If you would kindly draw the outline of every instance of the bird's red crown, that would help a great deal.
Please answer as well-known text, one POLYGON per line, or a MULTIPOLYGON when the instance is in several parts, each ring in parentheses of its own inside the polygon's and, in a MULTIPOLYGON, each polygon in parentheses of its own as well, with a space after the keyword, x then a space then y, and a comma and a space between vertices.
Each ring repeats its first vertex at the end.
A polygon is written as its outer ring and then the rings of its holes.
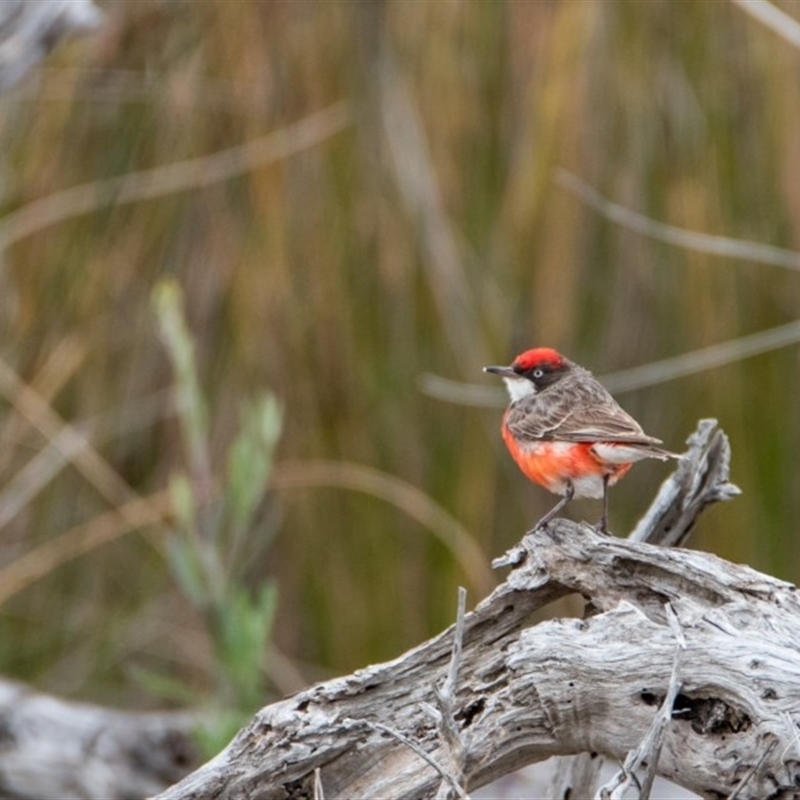
POLYGON ((540 347, 525 351, 516 357, 512 365, 514 369, 520 372, 526 372, 540 366, 545 366, 555 370, 559 369, 565 365, 565 360, 563 356, 554 349, 546 347, 540 347))

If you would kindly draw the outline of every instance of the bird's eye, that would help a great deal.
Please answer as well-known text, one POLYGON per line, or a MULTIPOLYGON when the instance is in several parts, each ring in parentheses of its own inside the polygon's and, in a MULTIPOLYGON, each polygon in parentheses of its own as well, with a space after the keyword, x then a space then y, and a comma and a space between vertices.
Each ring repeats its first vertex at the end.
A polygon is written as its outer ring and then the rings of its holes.
POLYGON ((538 368, 533 371, 533 374, 534 378, 542 378, 544 375, 544 370, 540 368, 538 368))

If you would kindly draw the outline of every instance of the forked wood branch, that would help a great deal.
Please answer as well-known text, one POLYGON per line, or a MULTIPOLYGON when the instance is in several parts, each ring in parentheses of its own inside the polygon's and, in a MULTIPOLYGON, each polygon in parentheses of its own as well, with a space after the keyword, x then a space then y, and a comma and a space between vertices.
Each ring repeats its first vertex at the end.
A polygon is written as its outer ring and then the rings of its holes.
MULTIPOLYGON (((669 602, 685 643, 679 666, 679 687, 665 730, 659 736, 658 773, 707 797, 771 798, 796 796, 800 782, 800 748, 795 719, 800 712, 800 607, 794 586, 708 554, 600 536, 587 526, 558 519, 546 529, 530 533, 497 564, 513 567, 505 581, 464 618, 463 644, 455 706, 464 751, 467 788, 479 787, 514 769, 558 754, 601 753, 623 762, 646 736, 670 687, 678 642, 664 606, 669 602), (531 615, 559 598, 576 593, 587 599, 589 614, 585 619, 559 619, 533 624, 531 615)), ((161 800, 202 797, 270 799, 313 796, 314 770, 319 768, 325 797, 434 798, 442 781, 441 767, 449 758, 436 725, 424 708, 436 704, 435 689, 443 685, 449 670, 453 632, 451 628, 400 657, 315 686, 261 710, 221 754, 161 796, 161 800)), ((682 541, 702 507, 738 492, 727 480, 728 448, 725 436, 706 420, 690 441, 690 448, 638 530, 639 538, 682 541)))

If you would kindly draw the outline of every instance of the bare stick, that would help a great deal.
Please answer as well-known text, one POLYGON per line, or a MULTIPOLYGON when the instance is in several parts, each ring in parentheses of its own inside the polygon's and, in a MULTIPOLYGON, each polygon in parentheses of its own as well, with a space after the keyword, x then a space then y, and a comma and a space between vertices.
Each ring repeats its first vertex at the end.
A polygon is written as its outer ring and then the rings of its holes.
POLYGON ((756 242, 706 234, 659 222, 605 198, 591 186, 567 170, 562 168, 557 170, 556 181, 600 213, 605 218, 639 234, 680 247, 709 254, 760 262, 782 267, 800 272, 800 253, 756 242))
POLYGON ((437 800, 449 800, 453 795, 452 786, 460 787, 459 797, 467 797, 463 787, 465 757, 468 747, 462 739, 455 716, 455 700, 460 666, 462 658, 464 623, 467 593, 465 588, 459 586, 458 595, 457 617, 454 629, 453 643, 447 677, 441 689, 434 687, 434 693, 438 707, 438 712, 435 716, 438 726, 441 739, 448 757, 448 764, 451 781, 442 781, 437 794, 437 800))
POLYGON ((666 602, 665 611, 669 625, 677 641, 677 647, 668 693, 659 715, 659 728, 650 754, 647 759, 648 764, 645 779, 642 784, 641 795, 642 800, 649 800, 651 790, 656 774, 658 762, 667 726, 672 716, 672 711, 677 694, 680 688, 679 677, 680 666, 686 647, 686 640, 678 618, 671 604, 666 602))
POLYGON ((463 587, 459 587, 458 594, 457 617, 454 632, 453 648, 447 678, 441 690, 441 697, 452 706, 455 698, 459 668, 461 663, 463 642, 464 620, 466 609, 467 590, 463 587))
POLYGON ((736 800, 740 793, 755 774, 775 747, 778 741, 777 739, 773 739, 769 746, 765 748, 761 756, 742 779, 741 781, 734 791, 728 796, 728 800, 736 800))
POLYGON ((651 505, 628 538, 632 541, 646 542, 667 546, 680 546, 685 542, 699 515, 706 507, 719 501, 731 499, 740 493, 740 489, 729 481, 730 447, 727 437, 718 427, 716 419, 701 420, 696 431, 687 440, 689 447, 682 456, 676 470, 665 480, 651 505))
POLYGON ((677 645, 668 690, 649 730, 637 748, 629 753, 625 760, 623 767, 609 782, 599 789, 597 797, 603 800, 621 800, 626 789, 634 782, 639 788, 639 800, 649 800, 666 729, 672 717, 672 711, 680 686, 679 673, 686 642, 677 617, 671 605, 667 603, 664 607, 669 624, 677 641, 677 645), (644 782, 640 784, 634 773, 646 762, 647 768, 644 782))
MULTIPOLYGON (((696 374, 795 344, 800 343, 800 321, 794 321, 667 358, 619 371, 598 376, 603 385, 615 395, 642 388, 661 384, 680 377, 696 374)), ((421 391, 430 396, 448 402, 474 407, 503 408, 507 403, 507 395, 502 389, 452 380, 430 373, 422 373, 418 381, 421 391)))
POLYGON ((318 766, 314 771, 314 800, 325 800, 324 791, 321 779, 321 771, 318 766))
POLYGON ((78 185, 31 202, 6 215, 0 222, 0 252, 16 242, 54 224, 110 206, 118 206, 212 185, 249 171, 289 157, 319 144, 345 128, 351 121, 350 106, 340 101, 272 133, 237 146, 208 155, 103 180, 78 185))
POLYGON ((358 724, 363 724, 370 728, 387 734, 393 737, 406 746, 422 759, 440 775, 443 781, 449 783, 459 798, 468 799, 463 789, 450 773, 442 767, 439 763, 414 741, 400 732, 390 727, 378 722, 368 721, 359 723, 355 721, 358 724))

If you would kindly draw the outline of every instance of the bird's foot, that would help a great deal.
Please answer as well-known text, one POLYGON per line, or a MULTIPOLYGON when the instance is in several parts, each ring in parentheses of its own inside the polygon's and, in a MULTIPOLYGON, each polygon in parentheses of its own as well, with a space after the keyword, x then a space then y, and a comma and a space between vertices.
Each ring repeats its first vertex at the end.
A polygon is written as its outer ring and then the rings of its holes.
POLYGON ((563 498, 538 521, 528 533, 531 534, 540 530, 547 530, 549 524, 563 509, 574 496, 574 488, 571 482, 568 481, 566 490, 563 498))

